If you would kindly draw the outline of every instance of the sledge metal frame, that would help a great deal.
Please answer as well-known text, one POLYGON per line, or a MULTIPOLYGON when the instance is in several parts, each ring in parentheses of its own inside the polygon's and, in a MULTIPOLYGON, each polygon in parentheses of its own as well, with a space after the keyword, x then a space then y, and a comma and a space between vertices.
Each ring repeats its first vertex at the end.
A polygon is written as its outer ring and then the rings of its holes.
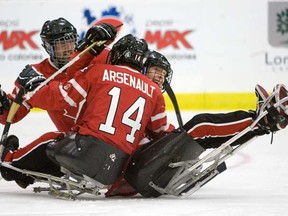
MULTIPOLYGON (((267 107, 268 109, 272 106, 270 103, 273 98, 278 93, 274 91, 267 99, 263 104, 259 112, 258 117, 254 120, 252 124, 243 130, 224 143, 220 146, 204 156, 203 158, 196 161, 186 161, 175 163, 168 164, 172 168, 179 168, 179 169, 169 182, 165 188, 159 187, 152 182, 149 183, 150 186, 160 193, 164 195, 169 195, 187 197, 189 196, 198 190, 205 184, 220 173, 217 167, 227 160, 227 159, 246 146, 253 140, 257 137, 253 138, 244 143, 237 146, 232 147, 231 144, 247 133, 253 130, 262 118, 268 114, 267 107), (206 164, 210 163, 210 165, 206 164)), ((288 115, 288 106, 283 106, 283 103, 288 101, 288 96, 286 96, 273 105, 274 108, 279 108, 283 110, 286 115, 288 115)))
MULTIPOLYGON (((159 187, 152 182, 148 184, 162 195, 171 195, 175 196, 188 197, 209 181, 220 173, 217 168, 230 157, 237 152, 249 144, 255 137, 240 145, 232 147, 231 144, 238 139, 250 131, 252 131, 261 119, 268 114, 268 110, 264 110, 269 104, 275 94, 271 94, 267 99, 260 110, 258 117, 254 120, 252 124, 217 148, 212 151, 199 160, 183 161, 169 164, 169 167, 174 168, 180 168, 169 182, 165 188, 159 187)), ((61 168, 61 171, 65 174, 61 177, 57 177, 52 175, 22 169, 15 167, 8 163, 0 161, 0 166, 8 168, 34 178, 36 182, 48 183, 49 187, 34 187, 34 193, 45 191, 47 191, 50 195, 62 198, 74 200, 80 195, 86 193, 97 196, 100 195, 100 189, 106 188, 106 186, 85 175, 81 176, 73 174, 65 168, 61 168)), ((288 96, 275 103, 274 108, 280 107, 288 116, 288 106, 284 108, 283 103, 288 101, 288 96)))
MULTIPOLYGON (((163 195, 171 195, 175 196, 188 197, 197 191, 205 184, 222 172, 218 170, 218 166, 220 165, 237 152, 249 144, 249 143, 257 137, 255 137, 244 143, 233 148, 233 147, 229 145, 217 154, 210 158, 210 154, 214 154, 213 151, 209 154, 208 154, 203 158, 196 161, 185 161, 174 163, 168 164, 172 168, 179 168, 178 172, 174 175, 165 188, 159 187, 152 182, 149 183, 150 186, 163 195)), ((228 142, 224 143, 226 145, 228 142)))
POLYGON ((100 190, 106 187, 99 182, 85 175, 81 176, 76 175, 72 173, 68 170, 62 167, 61 166, 61 171, 65 174, 61 177, 59 177, 39 172, 32 171, 18 168, 11 165, 5 162, 1 162, 0 165, 18 172, 31 177, 35 180, 35 182, 47 183, 50 187, 42 187, 38 186, 33 188, 33 192, 38 193, 45 191, 50 195, 61 198, 67 199, 74 200, 80 195, 86 193, 96 196, 101 195, 100 190))

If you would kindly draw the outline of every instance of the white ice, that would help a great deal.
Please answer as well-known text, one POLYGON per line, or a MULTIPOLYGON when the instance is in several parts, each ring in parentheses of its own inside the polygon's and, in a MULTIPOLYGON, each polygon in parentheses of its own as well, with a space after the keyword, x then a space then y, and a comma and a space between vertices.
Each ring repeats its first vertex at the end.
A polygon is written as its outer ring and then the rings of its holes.
MULTIPOLYGON (((288 133, 287 129, 277 132, 274 136, 274 140, 272 146, 270 143, 271 136, 269 135, 260 137, 236 154, 227 160, 228 169, 214 179, 188 198, 168 197, 162 197, 150 199, 145 199, 138 196, 130 198, 106 198, 102 195, 97 197, 89 195, 82 195, 75 201, 64 200, 50 196, 45 192, 34 194, 32 186, 24 190, 20 188, 13 182, 0 181, 0 215, 79 215, 111 215, 115 216, 142 215, 173 216, 177 215, 202 216, 268 216, 282 216, 287 215, 288 209, 288 133)), ((49 131, 56 130, 46 115, 41 112, 32 112, 28 117, 19 123, 12 125, 10 130, 10 134, 15 134, 20 138, 21 146, 35 139, 43 133, 49 131)), ((184 122, 192 117, 196 113, 190 112, 183 113, 184 122)), ((177 122, 174 113, 170 113, 169 118, 173 123, 177 122)))

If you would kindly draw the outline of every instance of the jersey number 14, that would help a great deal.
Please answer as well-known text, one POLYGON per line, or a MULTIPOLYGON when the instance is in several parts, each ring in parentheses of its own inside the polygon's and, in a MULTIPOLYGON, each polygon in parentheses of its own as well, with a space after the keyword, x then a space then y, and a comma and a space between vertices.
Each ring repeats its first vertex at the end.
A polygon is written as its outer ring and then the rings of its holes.
MULTIPOLYGON (((140 122, 141 122, 143 116, 145 103, 146 101, 144 98, 140 97, 123 113, 122 119, 122 123, 130 127, 131 127, 131 132, 126 135, 126 140, 131 143, 133 143, 135 139, 135 134, 137 130, 140 130, 141 126, 140 122), (135 120, 130 117, 137 111, 138 111, 135 120)), ((100 130, 110 134, 115 134, 115 132, 116 128, 112 126, 117 110, 120 97, 121 89, 117 87, 113 87, 108 93, 111 97, 111 100, 107 115, 106 122, 105 123, 101 123, 99 128, 100 130)))

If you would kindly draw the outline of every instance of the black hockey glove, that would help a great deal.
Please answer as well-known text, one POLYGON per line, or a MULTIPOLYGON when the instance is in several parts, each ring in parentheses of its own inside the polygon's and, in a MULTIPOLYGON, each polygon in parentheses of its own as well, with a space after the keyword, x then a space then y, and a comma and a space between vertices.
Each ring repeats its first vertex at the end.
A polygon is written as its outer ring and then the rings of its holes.
POLYGON ((8 97, 6 93, 1 88, 1 84, 0 86, 0 115, 2 115, 4 110, 8 110, 7 111, 10 109, 11 101, 8 97))
POLYGON ((25 67, 19 75, 17 79, 17 82, 24 88, 26 92, 32 91, 41 83, 47 79, 43 76, 43 75, 38 72, 30 65, 26 65, 25 67))
MULTIPOLYGON (((83 41, 79 43, 79 44, 76 49, 78 50, 82 50, 84 47, 84 46, 88 45, 88 46, 95 42, 100 41, 106 40, 107 42, 105 43, 106 45, 111 43, 115 38, 117 34, 117 30, 113 25, 106 23, 101 23, 101 24, 94 26, 89 29, 88 30, 83 41)), ((90 53, 96 56, 97 55, 99 55, 105 47, 104 44, 100 46, 98 46, 96 45, 90 49, 90 53)))

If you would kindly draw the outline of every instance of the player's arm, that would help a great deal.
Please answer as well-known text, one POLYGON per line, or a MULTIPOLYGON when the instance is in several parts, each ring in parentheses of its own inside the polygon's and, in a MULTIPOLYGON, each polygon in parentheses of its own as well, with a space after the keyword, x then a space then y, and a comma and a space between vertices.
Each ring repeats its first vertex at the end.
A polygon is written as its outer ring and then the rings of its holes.
MULTIPOLYGON (((50 81, 47 85, 43 87, 37 92, 29 99, 29 104, 35 107, 47 110, 62 110, 71 107, 77 107, 79 103, 85 99, 89 88, 89 82, 86 80, 90 80, 86 76, 88 76, 87 72, 83 73, 77 73, 76 77, 68 81, 63 83, 56 81, 50 81)), ((28 92, 33 90, 33 88, 29 88, 28 92)), ((28 84, 23 83, 22 86, 26 86, 28 84)))
POLYGON ((156 103, 154 107, 153 113, 149 123, 147 126, 147 129, 152 133, 150 134, 153 139, 162 135, 166 133, 171 132, 174 128, 174 126, 167 121, 167 115, 165 109, 165 102, 163 97, 160 91, 158 92, 160 92, 157 98, 156 103))

